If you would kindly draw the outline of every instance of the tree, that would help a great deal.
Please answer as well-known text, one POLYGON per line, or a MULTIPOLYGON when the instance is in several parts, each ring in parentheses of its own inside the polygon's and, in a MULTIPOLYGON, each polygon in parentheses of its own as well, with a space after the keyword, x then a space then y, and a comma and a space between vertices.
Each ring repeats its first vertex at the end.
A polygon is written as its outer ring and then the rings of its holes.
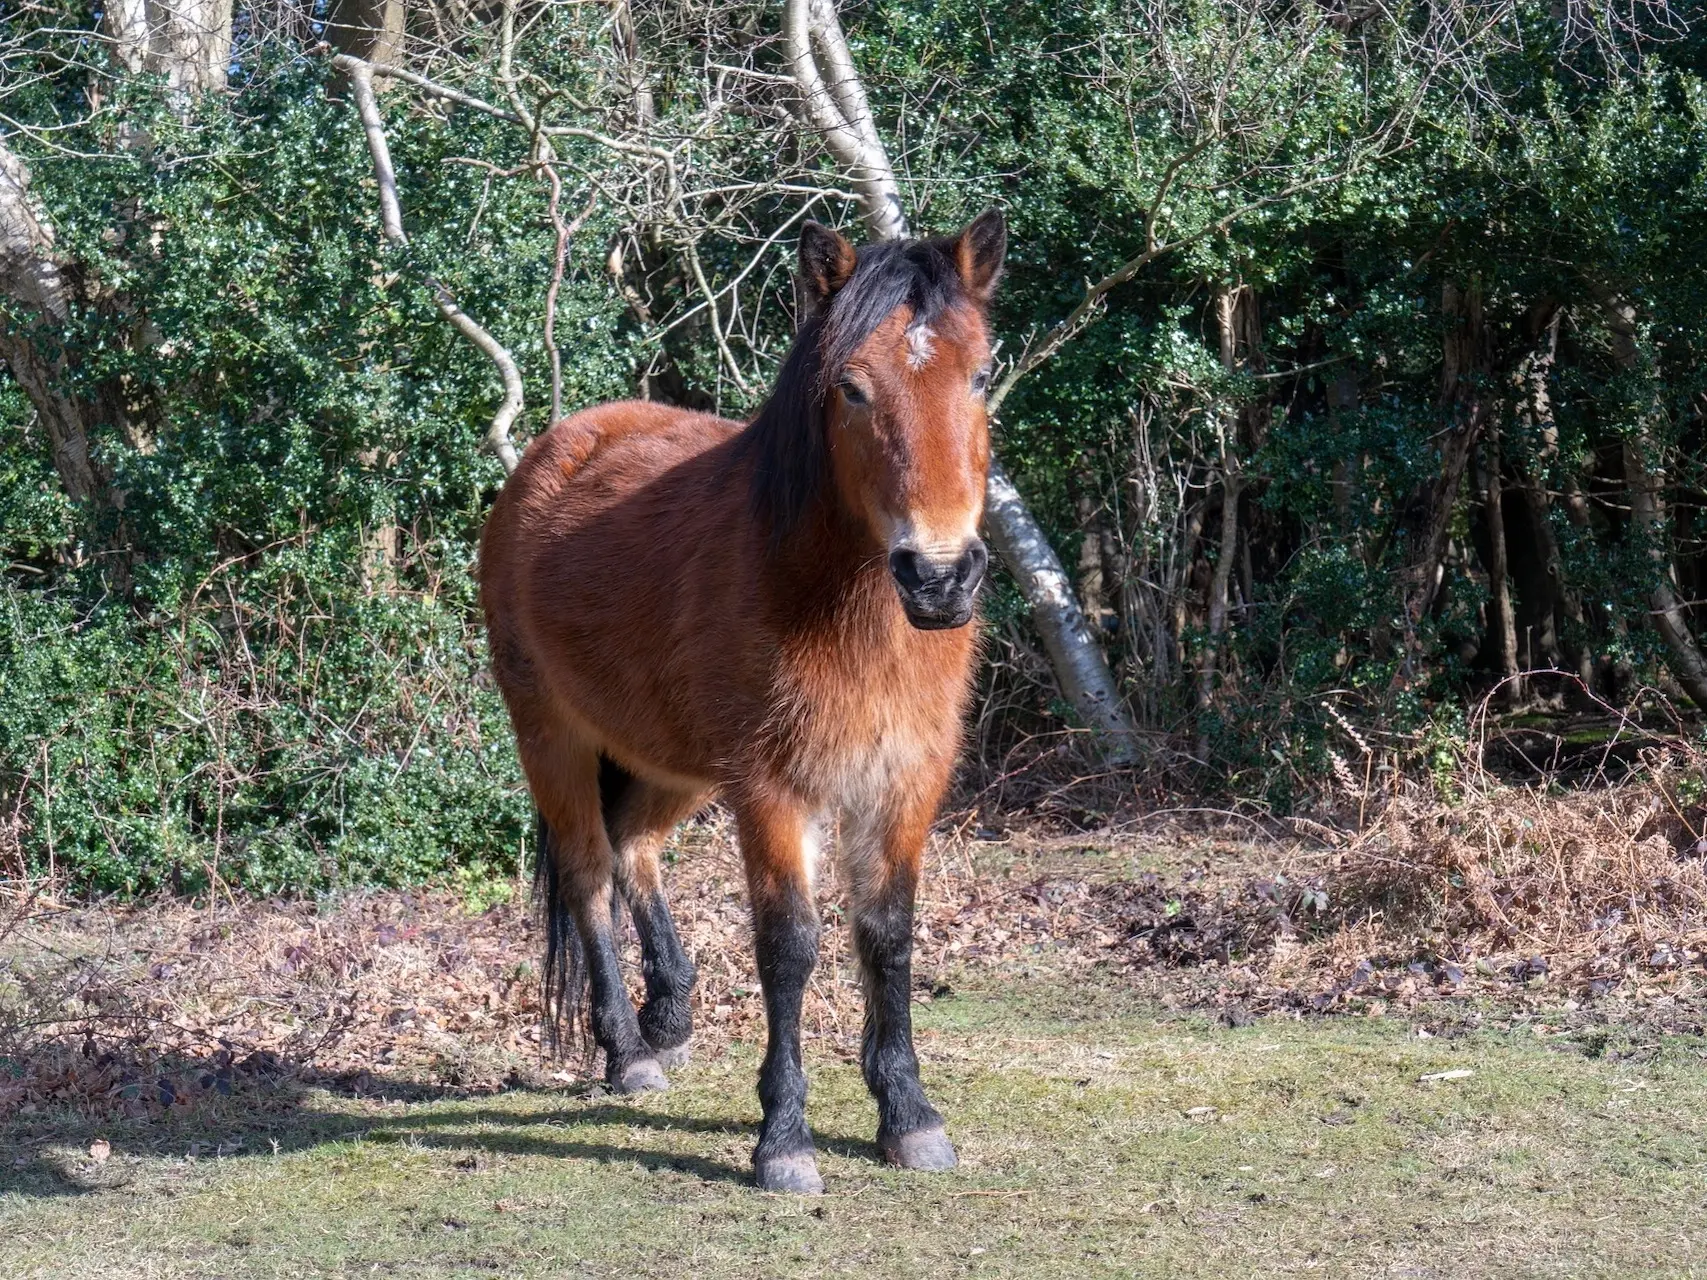
POLYGON ((190 97, 225 85, 232 42, 233 0, 111 0, 103 6, 103 25, 117 63, 132 74, 163 75, 171 93, 190 97))
MULTIPOLYGON (((1639 417, 1636 428, 1621 441, 1620 452, 1623 474, 1629 492, 1633 525, 1651 567, 1650 601, 1652 622, 1669 650, 1673 673, 1691 700, 1699 707, 1707 710, 1707 662, 1696 643, 1675 590, 1676 572, 1670 553, 1666 504, 1666 469, 1664 449, 1652 427, 1650 416, 1664 411, 1655 404, 1639 417)), ((1611 338, 1613 354, 1619 368, 1628 375, 1641 376, 1643 364, 1636 308, 1627 300, 1603 288, 1597 292, 1611 338)))
POLYGON ((99 496, 103 483, 91 458, 90 442, 92 421, 114 409, 108 397, 79 392, 74 383, 75 358, 65 347, 65 332, 73 307, 80 303, 73 269, 58 253, 51 224, 37 209, 31 195, 30 171, 24 162, 0 140, 0 292, 8 303, 6 322, 0 329, 0 354, 48 431, 54 464, 68 498, 83 503, 99 496))
MULTIPOLYGON (((7 301, 7 322, 0 334, 0 352, 49 432, 56 467, 67 494, 74 502, 110 501, 106 480, 91 454, 91 440, 96 423, 105 423, 126 433, 129 417, 123 391, 109 381, 92 388, 79 384, 77 354, 70 348, 68 328, 75 308, 114 309, 120 302, 96 278, 58 253, 51 220, 33 201, 29 167, 4 141, 0 141, 0 296, 7 301)), ((103 26, 115 67, 123 72, 162 76, 171 94, 181 103, 225 84, 232 34, 232 0, 186 0, 172 5, 153 0, 117 0, 103 9, 103 26)))

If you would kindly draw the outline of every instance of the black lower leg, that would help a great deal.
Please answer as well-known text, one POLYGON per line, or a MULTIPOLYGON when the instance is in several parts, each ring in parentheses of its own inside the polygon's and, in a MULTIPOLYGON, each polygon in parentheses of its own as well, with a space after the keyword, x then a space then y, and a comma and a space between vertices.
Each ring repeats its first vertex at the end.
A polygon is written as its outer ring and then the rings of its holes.
POLYGON ((651 1051, 643 1037, 621 973, 620 961, 610 926, 610 911, 602 909, 603 904, 589 904, 578 920, 589 980, 594 1038, 606 1055, 607 1077, 613 1084, 626 1087, 626 1078, 637 1063, 651 1060, 651 1051))
POLYGON ((681 944, 662 891, 630 898, 629 903, 641 941, 646 1000, 639 1014, 639 1025, 646 1042, 655 1050, 674 1049, 686 1043, 692 1032, 691 993, 698 973, 681 944))
POLYGON ((777 902, 755 904, 755 938, 758 968, 765 997, 769 1036, 767 1053, 762 1066, 758 1090, 764 1114, 761 1136, 753 1157, 756 1165, 781 1157, 811 1152, 812 1142, 805 1116, 807 1084, 802 1061, 799 1024, 804 990, 817 961, 818 923, 809 901, 792 895, 777 902))
POLYGON ((919 1066, 913 1043, 910 1017, 913 898, 911 884, 896 886, 883 899, 856 912, 855 937, 862 969, 866 1000, 862 1061, 864 1077, 879 1106, 879 1140, 942 1126, 942 1117, 928 1102, 919 1079, 919 1066))

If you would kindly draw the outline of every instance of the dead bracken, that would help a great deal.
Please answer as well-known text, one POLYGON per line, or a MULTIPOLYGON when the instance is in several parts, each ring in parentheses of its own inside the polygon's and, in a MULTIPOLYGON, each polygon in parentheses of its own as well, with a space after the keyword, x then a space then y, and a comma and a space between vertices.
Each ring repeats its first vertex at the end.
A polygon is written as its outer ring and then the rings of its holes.
MULTIPOLYGON (((1547 1009, 1579 1022, 1637 1017, 1679 1030, 1703 1024, 1702 969, 1707 952, 1707 862, 1697 849, 1700 812, 1680 805, 1665 781, 1558 796, 1508 786, 1448 805, 1393 798, 1358 833, 1303 823, 1290 835, 1254 832, 1247 823, 1146 824, 1093 836, 1012 833, 1002 842, 940 833, 929 850, 916 943, 917 1000, 953 999, 955 987, 1015 969, 1063 979, 1095 971, 1168 1009, 1206 1009, 1233 1027, 1264 1014, 1411 1013, 1430 1018, 1461 1005, 1526 1016, 1547 1009)), ((560 1063, 541 1054, 535 918, 520 896, 480 910, 449 890, 362 892, 327 901, 231 901, 62 906, 37 886, 11 892, 0 920, 0 1118, 65 1107, 138 1119, 188 1113, 235 1096, 251 1105, 288 1082, 393 1094, 418 1082, 482 1092, 520 1081, 564 1084, 596 1078, 597 1064, 576 1053, 560 1063)), ((726 822, 715 811, 678 835, 698 847, 669 869, 684 940, 698 966, 696 1049, 712 1053, 763 1034, 741 873, 726 822)), ((853 1057, 862 1009, 833 870, 826 868, 823 956, 809 992, 803 1026, 821 1050, 853 1057)))

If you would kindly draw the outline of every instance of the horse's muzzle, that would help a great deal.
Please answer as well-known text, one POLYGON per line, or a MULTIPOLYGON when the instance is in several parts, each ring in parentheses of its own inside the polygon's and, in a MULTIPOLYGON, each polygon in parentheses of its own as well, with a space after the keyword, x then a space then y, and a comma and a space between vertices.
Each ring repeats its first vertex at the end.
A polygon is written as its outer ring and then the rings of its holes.
POLYGON ((898 547, 889 554, 889 567, 907 617, 913 627, 923 630, 950 629, 965 626, 973 616, 977 591, 988 565, 988 552, 982 541, 975 538, 957 555, 945 558, 928 555, 909 547, 898 547))

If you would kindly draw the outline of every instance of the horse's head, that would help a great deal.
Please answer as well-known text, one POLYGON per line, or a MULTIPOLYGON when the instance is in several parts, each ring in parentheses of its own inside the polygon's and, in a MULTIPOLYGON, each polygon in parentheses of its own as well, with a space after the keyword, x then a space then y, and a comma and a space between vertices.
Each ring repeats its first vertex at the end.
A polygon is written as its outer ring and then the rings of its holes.
POLYGON ((986 314, 1002 266, 1007 240, 1003 215, 991 209, 955 237, 854 248, 835 231, 812 222, 803 229, 799 250, 802 287, 821 332, 818 368, 831 473, 841 507, 863 524, 883 549, 909 622, 922 630, 960 627, 970 621, 989 555, 978 535, 990 452, 985 397, 992 369, 986 314))

